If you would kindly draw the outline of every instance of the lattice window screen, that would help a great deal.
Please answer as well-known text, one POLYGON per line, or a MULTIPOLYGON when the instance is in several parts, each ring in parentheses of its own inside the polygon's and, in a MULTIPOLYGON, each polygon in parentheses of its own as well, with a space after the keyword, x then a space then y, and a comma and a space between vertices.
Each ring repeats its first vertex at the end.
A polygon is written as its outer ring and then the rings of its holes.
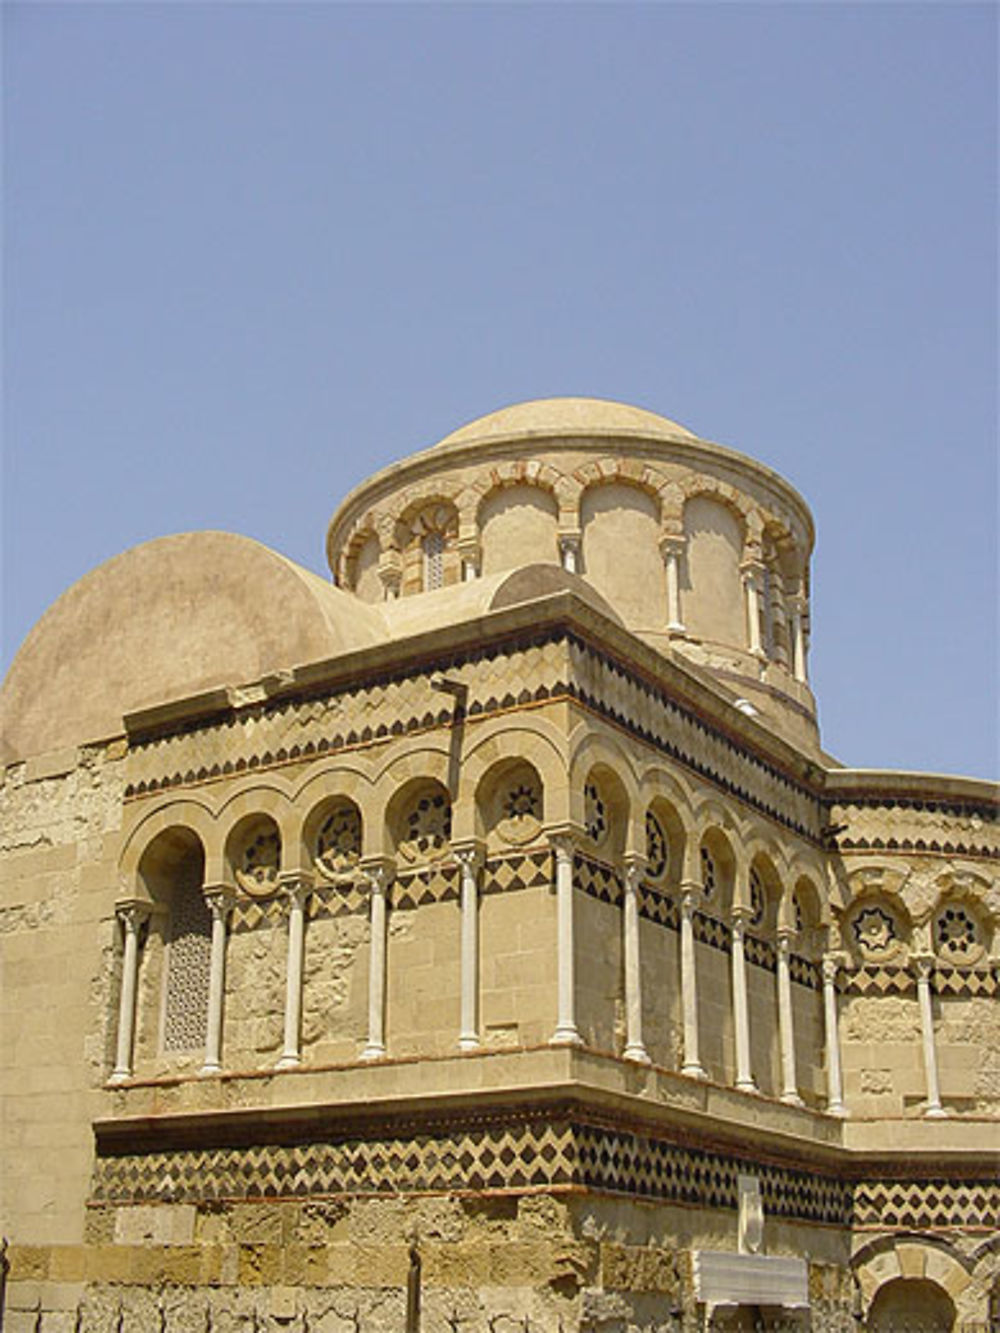
POLYGON ((175 888, 171 909, 171 931, 168 949, 164 1031, 164 1049, 168 1051, 190 1050, 204 1045, 206 1034, 211 938, 211 914, 199 887, 188 885, 175 888))

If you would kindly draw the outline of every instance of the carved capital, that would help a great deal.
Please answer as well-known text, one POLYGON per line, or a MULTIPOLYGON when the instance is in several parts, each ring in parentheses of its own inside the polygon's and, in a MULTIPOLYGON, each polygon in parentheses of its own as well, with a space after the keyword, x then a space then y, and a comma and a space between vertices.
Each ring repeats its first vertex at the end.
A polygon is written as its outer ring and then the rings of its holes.
POLYGON ((116 916, 121 923, 126 933, 137 934, 142 925, 146 922, 152 913, 152 904, 140 899, 133 899, 117 903, 115 907, 116 916))
POLYGON ((452 854, 464 872, 477 872, 481 867, 485 859, 484 849, 478 841, 452 844, 452 854))
POLYGON ((373 858, 361 862, 359 868, 361 875, 367 880, 373 896, 378 895, 384 896, 394 876, 394 864, 386 858, 373 858))
POLYGON ((214 920, 226 920, 235 902, 235 888, 225 883, 206 885, 203 889, 203 895, 214 920))

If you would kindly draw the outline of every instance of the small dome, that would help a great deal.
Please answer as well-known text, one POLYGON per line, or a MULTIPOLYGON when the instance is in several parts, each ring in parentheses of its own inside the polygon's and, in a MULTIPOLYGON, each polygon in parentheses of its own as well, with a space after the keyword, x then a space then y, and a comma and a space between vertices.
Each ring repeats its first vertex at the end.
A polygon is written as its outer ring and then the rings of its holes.
POLYGON ((514 438, 576 436, 634 437, 694 440, 699 437, 677 423, 650 411, 613 401, 593 398, 556 397, 515 404, 474 420, 448 435, 436 447, 492 442, 514 438))

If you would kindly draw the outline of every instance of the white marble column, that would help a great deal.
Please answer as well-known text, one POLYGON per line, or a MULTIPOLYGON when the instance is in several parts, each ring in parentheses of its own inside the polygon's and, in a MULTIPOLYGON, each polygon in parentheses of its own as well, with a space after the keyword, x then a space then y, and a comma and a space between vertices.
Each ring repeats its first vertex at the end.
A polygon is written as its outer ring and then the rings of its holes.
POLYGON ((385 1004, 387 969, 387 895, 390 878, 389 868, 384 865, 374 865, 363 869, 370 886, 370 940, 369 973, 368 1037, 361 1057, 366 1060, 376 1060, 385 1056, 385 1004))
POLYGON ((945 1118, 947 1114, 941 1102, 937 1064, 930 980, 934 960, 931 955, 916 954, 912 958, 916 974, 926 1088, 926 1107, 923 1114, 927 1118, 945 1118))
POLYGON ((478 1021, 479 987, 478 889, 478 876, 482 861, 482 853, 478 847, 460 847, 454 853, 460 866, 461 880, 461 941, 460 950, 461 984, 459 1049, 474 1050, 481 1046, 478 1021))
POLYGON ((804 619, 804 602, 802 598, 796 597, 791 600, 791 621, 793 672, 794 678, 800 682, 807 683, 806 649, 804 619))
POLYGON ((581 539, 579 534, 564 533, 559 535, 558 539, 560 556, 562 567, 570 573, 580 573, 580 551, 581 539))
POLYGON ((145 903, 131 902, 117 906, 116 914, 123 928, 123 955, 115 1065, 110 1077, 111 1082, 121 1082, 131 1077, 139 958, 139 933, 142 925, 149 915, 149 908, 145 903))
POLYGON ((733 911, 731 924, 732 930, 731 970, 736 1072, 735 1085, 740 1091, 757 1092, 751 1069, 749 1019, 745 951, 745 932, 747 917, 746 909, 740 908, 733 911))
POLYGON ((221 1072, 222 1031, 226 956, 229 914, 233 905, 234 891, 227 886, 221 885, 204 892, 212 920, 210 965, 205 1057, 200 1073, 205 1076, 221 1072))
POLYGON ((743 581, 745 593, 745 609, 747 625, 747 642, 750 653, 759 657, 763 656, 763 651, 760 630, 760 568, 755 562, 742 565, 743 581))
POLYGON ((641 1063, 650 1063, 650 1058, 643 1042, 640 939, 639 888, 645 863, 639 858, 631 857, 626 860, 623 891, 623 945, 625 996, 626 1042, 623 1054, 625 1058, 641 1063))
POLYGON ((795 1050, 794 1025, 789 957, 794 932, 783 929, 778 932, 776 944, 776 980, 782 1091, 779 1098, 785 1103, 801 1106, 804 1102, 798 1093, 795 1050))
POLYGON ((301 1063, 301 1028, 305 927, 305 906, 312 885, 303 877, 294 876, 282 881, 281 888, 285 895, 288 909, 288 932, 283 1047, 276 1067, 280 1069, 294 1067, 301 1063))
POLYGON ((556 836, 551 839, 555 860, 557 911, 557 1026, 549 1043, 556 1045, 581 1045, 582 1040, 575 1021, 575 960, 573 878, 573 840, 567 836, 556 836))
POLYGON ((666 537, 661 540, 660 547, 665 567, 667 606, 667 629, 673 632, 683 632, 685 627, 682 621, 680 599, 680 562, 685 546, 684 539, 680 537, 666 537))
POLYGON ((828 953, 823 956, 822 966, 827 1080, 827 1112, 837 1116, 846 1116, 843 1094, 840 1056, 836 980, 840 962, 836 954, 828 953))
POLYGON ((681 1072, 688 1076, 703 1079, 708 1077, 700 1062, 699 1045, 699 1026, 696 958, 693 922, 695 908, 700 896, 700 887, 686 882, 682 887, 680 903, 680 958, 683 1037, 683 1062, 681 1072))

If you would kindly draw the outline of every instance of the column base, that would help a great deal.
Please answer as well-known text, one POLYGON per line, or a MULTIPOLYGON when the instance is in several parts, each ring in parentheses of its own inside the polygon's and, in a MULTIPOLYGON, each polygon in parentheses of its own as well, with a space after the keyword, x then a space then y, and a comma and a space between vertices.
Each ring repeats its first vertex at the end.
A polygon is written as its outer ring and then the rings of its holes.
POLYGON ((296 1054, 289 1053, 282 1055, 276 1063, 275 1068, 279 1070, 297 1067, 301 1064, 301 1057, 296 1054))
POLYGON ((384 1045, 376 1044, 368 1044, 362 1052, 360 1058, 365 1061, 376 1061, 382 1059, 386 1056, 386 1049, 384 1045))
POLYGON ((697 1062, 683 1064, 680 1071, 682 1075, 707 1082, 708 1075, 704 1068, 697 1062))
POLYGON ((737 1080, 735 1084, 736 1089, 742 1092, 760 1096, 760 1092, 755 1082, 751 1079, 744 1079, 742 1080, 737 1080))
POLYGON ((565 1025, 559 1025, 550 1039, 549 1045, 583 1046, 583 1040, 575 1026, 565 1025))
POLYGON ((218 1075, 222 1073, 222 1066, 218 1063, 205 1063, 198 1072, 200 1077, 209 1077, 218 1075))
POLYGON ((461 1035, 458 1041, 458 1048, 462 1051, 473 1051, 480 1050, 482 1045, 478 1036, 474 1035, 461 1035))
POLYGON ((652 1064, 651 1059, 645 1047, 641 1043, 637 1043, 626 1046, 623 1052, 623 1058, 632 1062, 647 1065, 652 1064))
POLYGON ((119 1084, 124 1083, 130 1080, 132 1076, 131 1071, 125 1070, 119 1070, 115 1069, 110 1075, 108 1079, 108 1084, 119 1084))
POLYGON ((923 1114, 923 1118, 934 1119, 941 1119, 948 1118, 948 1112, 940 1105, 934 1105, 928 1107, 923 1114))
POLYGON ((845 1105, 841 1102, 832 1102, 826 1108, 826 1113, 837 1118, 847 1118, 848 1113, 845 1105))
POLYGON ((797 1093, 789 1092, 781 1094, 780 1101, 785 1104, 800 1107, 805 1107, 805 1102, 797 1093))

